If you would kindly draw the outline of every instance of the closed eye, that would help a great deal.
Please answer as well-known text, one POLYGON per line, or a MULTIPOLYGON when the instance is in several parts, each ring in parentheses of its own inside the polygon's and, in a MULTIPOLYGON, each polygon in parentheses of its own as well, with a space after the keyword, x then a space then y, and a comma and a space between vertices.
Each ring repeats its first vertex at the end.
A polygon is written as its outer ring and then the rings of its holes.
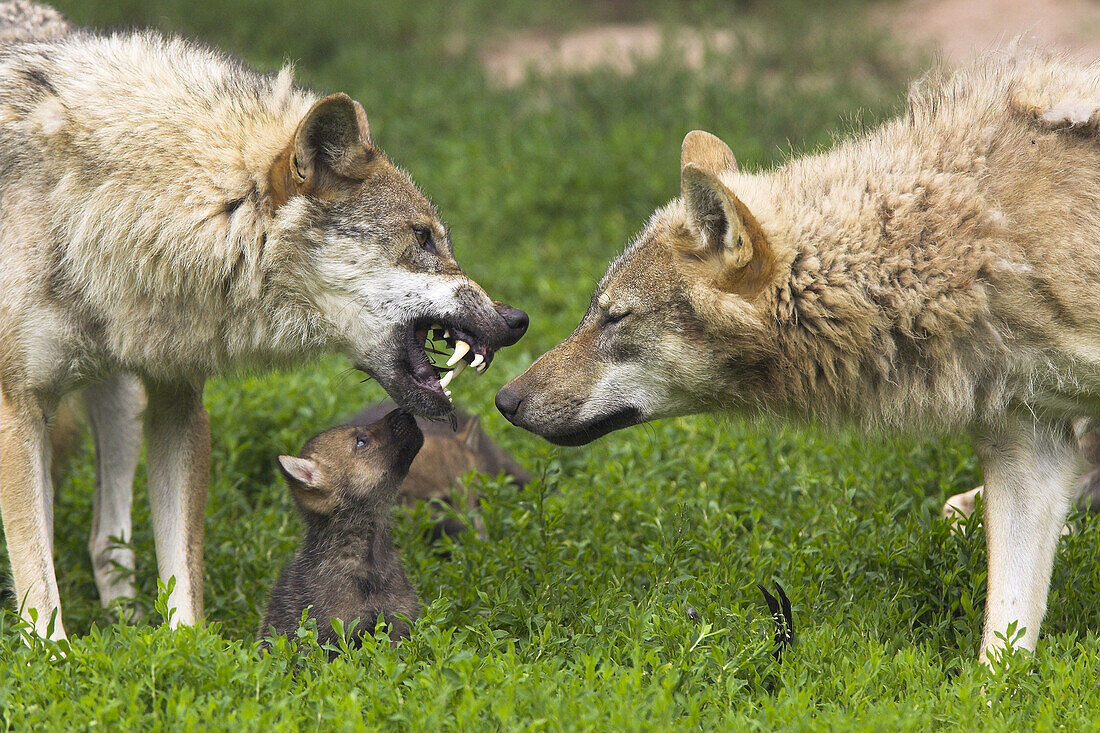
POLYGON ((625 310, 613 312, 607 312, 603 317, 601 321, 603 326, 609 326, 620 322, 633 312, 626 308, 625 310))

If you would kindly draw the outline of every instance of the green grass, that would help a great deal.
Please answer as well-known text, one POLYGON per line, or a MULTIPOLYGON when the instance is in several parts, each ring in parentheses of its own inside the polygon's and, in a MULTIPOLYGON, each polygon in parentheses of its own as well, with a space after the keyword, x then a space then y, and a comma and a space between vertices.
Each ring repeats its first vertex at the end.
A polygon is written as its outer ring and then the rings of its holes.
POLYGON ((542 2, 499 5, 488 0, 349 3, 239 0, 219 6, 174 0, 155 3, 73 0, 58 4, 83 24, 152 24, 201 37, 268 69, 296 59, 300 78, 324 91, 345 90, 365 103, 376 140, 418 180, 446 214, 464 267, 496 297, 521 305, 533 315, 529 336, 499 356, 486 377, 459 379, 455 396, 541 478, 523 491, 490 482, 484 507, 489 539, 468 538, 445 560, 419 540, 427 515, 397 519, 396 535, 425 608, 409 642, 351 652, 331 664, 309 643, 257 659, 255 634, 269 585, 296 545, 300 528, 273 459, 381 394, 374 384, 361 385, 337 357, 295 371, 213 380, 206 393, 215 442, 206 539, 206 627, 172 632, 161 625, 144 477, 139 474, 134 538, 145 621, 121 625, 98 606, 86 548, 93 474, 87 448, 58 490, 55 555, 72 649, 65 660, 51 661, 48 647, 22 643, 14 614, 0 616, 0 720, 11 729, 458 729, 927 729, 940 726, 1092 729, 1100 703, 1100 572, 1100 523, 1077 515, 1078 533, 1062 540, 1041 647, 1034 657, 1017 655, 992 679, 975 663, 985 591, 985 550, 981 527, 953 536, 937 515, 945 497, 982 481, 969 447, 958 439, 902 440, 707 417, 668 421, 612 435, 584 449, 558 449, 508 426, 491 406, 496 389, 572 330, 605 266, 657 206, 677 194, 679 143, 688 129, 707 128, 724 138, 750 170, 829 145, 833 136, 893 113, 919 62, 859 27, 859 2, 699 4, 542 2), (591 22, 648 19, 732 28, 742 43, 732 53, 713 53, 703 71, 684 70, 672 57, 645 65, 629 79, 601 70, 573 78, 546 77, 507 91, 485 82, 477 49, 517 28, 563 29, 591 22), (755 584, 781 582, 793 601, 799 644, 778 665, 770 655, 772 624, 755 584))

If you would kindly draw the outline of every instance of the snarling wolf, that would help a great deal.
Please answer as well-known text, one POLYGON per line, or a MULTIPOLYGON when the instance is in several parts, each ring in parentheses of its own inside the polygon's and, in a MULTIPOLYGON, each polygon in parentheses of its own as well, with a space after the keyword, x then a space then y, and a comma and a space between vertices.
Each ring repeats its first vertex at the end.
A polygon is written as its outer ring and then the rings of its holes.
POLYGON ((965 431, 971 435, 985 475, 985 523, 989 546, 988 597, 980 657, 988 659, 1013 621, 1024 631, 1018 646, 1034 648, 1045 609, 1054 553, 1064 518, 1077 493, 1082 467, 1078 438, 1100 412, 1100 66, 1080 66, 1036 51, 1016 49, 986 57, 955 73, 934 73, 913 86, 904 115, 820 154, 794 158, 771 171, 739 171, 730 148, 709 133, 693 131, 683 139, 679 197, 656 212, 644 230, 610 266, 575 332, 498 393, 497 406, 510 421, 562 445, 583 444, 613 430, 666 416, 711 411, 758 413, 926 434, 965 431))
MULTIPOLYGON (((444 416, 454 408, 424 349, 430 328, 437 325, 464 360, 484 369, 497 349, 515 342, 527 327, 526 313, 491 300, 459 267, 440 214, 411 180, 374 144, 363 107, 343 93, 321 97, 295 84, 289 67, 269 76, 195 43, 146 31, 102 35, 83 31, 36 34, 22 29, 0 48, 0 506, 19 604, 41 634, 54 614, 53 635, 64 636, 52 556, 53 514, 47 427, 60 396, 84 387, 98 453, 96 536, 129 538, 129 491, 138 453, 143 406, 152 515, 160 577, 176 579, 170 600, 174 623, 195 624, 202 616, 202 545, 210 437, 201 392, 209 374, 298 362, 337 350, 378 381, 402 407, 423 415, 444 416)), ((1 4, 0 17, 25 29, 34 25, 26 3, 1 4)))
POLYGON ((358 619, 350 641, 360 645, 364 634, 371 634, 380 615, 388 623, 392 641, 409 635, 410 624, 418 617, 419 603, 391 540, 390 515, 401 484, 425 439, 413 416, 396 409, 378 421, 366 426, 339 426, 313 437, 298 456, 279 456, 280 465, 306 527, 305 539, 294 558, 281 572, 272 589, 259 635, 278 634, 293 636, 305 610, 317 621, 318 642, 331 645, 339 641, 330 620, 339 618, 347 628, 358 619))

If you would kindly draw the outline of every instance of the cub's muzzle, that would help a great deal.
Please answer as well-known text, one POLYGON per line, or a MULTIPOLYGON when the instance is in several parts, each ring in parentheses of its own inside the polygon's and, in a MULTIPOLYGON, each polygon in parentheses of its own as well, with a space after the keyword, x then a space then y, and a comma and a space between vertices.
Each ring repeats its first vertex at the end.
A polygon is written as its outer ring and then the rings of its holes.
POLYGON ((424 437, 413 415, 401 409, 395 409, 386 415, 380 422, 380 438, 386 435, 393 441, 395 465, 402 472, 407 471, 415 457, 423 445, 424 437))

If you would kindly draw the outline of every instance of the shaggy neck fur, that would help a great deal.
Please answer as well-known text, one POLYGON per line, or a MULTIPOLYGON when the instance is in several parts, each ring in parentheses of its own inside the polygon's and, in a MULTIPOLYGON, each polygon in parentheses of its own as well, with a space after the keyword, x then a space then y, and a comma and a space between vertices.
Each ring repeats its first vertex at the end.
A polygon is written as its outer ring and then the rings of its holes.
POLYGON ((145 32, 104 37, 80 33, 52 43, 21 46, 11 57, 0 57, 0 72, 11 73, 14 66, 40 80, 41 92, 35 100, 0 98, 23 125, 34 128, 27 154, 45 161, 40 187, 53 217, 46 228, 59 243, 59 260, 47 263, 58 302, 70 305, 76 299, 101 331, 86 338, 107 345, 108 356, 122 366, 153 375, 193 374, 196 378, 249 362, 274 362, 325 348, 323 333, 305 305, 287 298, 272 272, 291 272, 300 244, 284 235, 310 213, 300 200, 274 211, 269 200, 267 173, 316 97, 293 86, 290 69, 265 77, 224 56, 183 41, 145 32), (171 334, 187 334, 187 343, 168 343, 171 334))
POLYGON ((765 297, 765 309, 772 314, 777 350, 771 376, 774 386, 760 407, 831 420, 856 420, 868 428, 951 429, 1002 409, 1012 393, 1021 394, 1019 382, 1036 379, 1018 367, 1029 355, 1014 352, 1014 343, 1032 329, 1011 303, 998 303, 996 283, 1031 276, 1024 252, 1010 233, 1011 209, 986 180, 991 160, 1019 137, 1008 108, 1008 84, 967 84, 965 76, 928 90, 918 88, 910 100, 908 116, 824 154, 796 160, 773 173, 757 176, 730 174, 729 184, 756 214, 780 258, 782 275, 765 297), (977 89, 984 89, 985 99, 965 99, 977 89))

